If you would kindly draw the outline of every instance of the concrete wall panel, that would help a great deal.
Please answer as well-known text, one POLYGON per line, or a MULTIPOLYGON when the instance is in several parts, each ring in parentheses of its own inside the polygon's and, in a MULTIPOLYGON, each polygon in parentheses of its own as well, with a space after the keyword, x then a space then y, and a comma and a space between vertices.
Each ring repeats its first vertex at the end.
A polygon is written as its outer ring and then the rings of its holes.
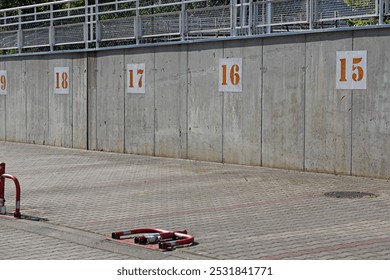
POLYGON ((256 40, 238 41, 228 41, 224 43, 224 58, 242 58, 242 78, 243 88, 242 92, 236 93, 225 93, 224 99, 223 124, 223 161, 227 163, 233 163, 253 165, 261 165, 261 117, 262 61, 262 38, 256 40))
POLYGON ((5 141, 6 139, 6 96, 0 95, 0 141, 5 141))
POLYGON ((223 57, 223 42, 211 42, 207 43, 193 44, 188 46, 188 107, 189 105, 188 116, 189 129, 188 136, 188 158, 193 159, 218 162, 222 162, 222 134, 223 94, 218 92, 218 73, 219 59, 223 57))
MULTIPOLYGON (((154 111, 155 93, 154 78, 155 74, 154 55, 154 48, 142 48, 136 49, 126 50, 124 69, 126 69, 127 64, 145 64, 145 71, 143 81, 145 84, 145 93, 125 93, 125 150, 127 153, 148 155, 154 155, 155 151, 154 140, 155 122, 154 111)), ((128 87, 126 79, 124 79, 125 86, 128 87)), ((126 70, 126 75, 128 74, 126 70)))
POLYGON ((36 56, 6 57, 0 63, 0 68, 8 70, 8 96, 0 96, 0 140, 14 141, 98 150, 253 165, 320 172, 390 178, 390 101, 388 92, 390 87, 390 51, 387 47, 390 36, 390 28, 381 29, 297 34, 232 40, 93 52, 36 56), (336 51, 368 50, 368 90, 335 90, 336 51), (243 90, 239 93, 222 93, 218 92, 219 58, 241 58, 243 62, 242 72, 243 90), (144 82, 146 93, 127 93, 127 64, 145 64, 144 82), (70 95, 53 95, 54 66, 69 66, 71 71, 70 95))
POLYGON ((48 68, 48 57, 44 56, 39 57, 35 56, 33 57, 29 57, 26 61, 26 73, 24 83, 25 83, 27 106, 27 142, 34 144, 49 144, 49 114, 48 110, 49 106, 49 84, 51 84, 49 80, 49 71, 53 71, 48 68))
POLYGON ((157 48, 155 55, 155 89, 155 111, 156 115, 155 132, 155 155, 158 156, 180 158, 187 158, 187 101, 188 96, 187 89, 187 45, 175 45, 173 46, 157 48))
POLYGON ((124 53, 123 49, 118 51, 103 51, 97 53, 97 114, 97 149, 100 150, 115 152, 124 152, 124 68, 124 53))
POLYGON ((264 69, 263 80, 263 103, 262 162, 264 166, 270 167, 303 170, 304 157, 304 111, 305 67, 305 36, 264 38, 263 51, 263 65, 264 69))
POLYGON ((87 114, 87 99, 87 54, 74 54, 72 60, 73 58, 72 73, 72 94, 73 121, 72 140, 74 148, 83 149, 87 149, 87 140, 88 138, 87 133, 88 129, 87 122, 88 118, 87 114))
POLYGON ((26 86, 25 79, 26 75, 25 66, 25 60, 18 58, 12 58, 6 60, 5 67, 7 71, 8 81, 7 108, 7 125, 6 123, 7 131, 7 141, 22 142, 26 142, 27 138, 26 101, 26 86))
MULTIPOLYGON (((6 140, 6 101, 7 97, 4 95, 0 95, 0 141, 2 141, 6 140)), ((2 61, 0 61, 0 68, 1 70, 5 70, 5 63, 2 61)))
POLYGON ((306 63, 307 67, 306 84, 305 132, 305 169, 309 171, 345 174, 350 174, 351 164, 351 90, 336 90, 336 51, 348 51, 352 50, 352 40, 350 32, 342 33, 338 32, 326 34, 326 41, 323 34, 315 34, 307 35, 306 52, 306 63))
MULTIPOLYGON (((48 80, 49 88, 49 104, 48 108, 49 114, 49 145, 64 147, 72 147, 72 127, 73 123, 72 116, 73 112, 72 111, 73 82, 72 76, 73 66, 72 59, 65 55, 55 57, 47 56, 48 61, 49 81, 48 80), (68 94, 55 94, 54 91, 56 86, 54 82, 55 78, 54 67, 69 67, 69 76, 67 80, 69 92, 68 94)), ((62 78, 61 76, 59 82, 62 87, 62 78)))
POLYGON ((352 174, 362 176, 372 176, 384 178, 390 178, 390 50, 389 45, 390 29, 377 30, 359 31, 354 32, 354 50, 367 50, 367 90, 353 90, 353 107, 352 146, 353 150, 352 157, 352 174))
POLYGON ((87 115, 88 115, 87 124, 88 128, 87 129, 87 148, 91 150, 97 150, 97 90, 97 53, 93 52, 88 55, 87 62, 87 106, 88 110, 87 115))

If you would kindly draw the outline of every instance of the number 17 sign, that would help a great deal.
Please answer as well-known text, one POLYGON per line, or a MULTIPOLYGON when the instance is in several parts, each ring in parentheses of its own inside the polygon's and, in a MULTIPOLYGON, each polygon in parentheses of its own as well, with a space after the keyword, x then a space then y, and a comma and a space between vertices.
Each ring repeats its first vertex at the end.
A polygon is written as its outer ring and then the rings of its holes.
POLYGON ((127 93, 145 93, 145 80, 146 82, 145 75, 145 64, 127 64, 127 93))
POLYGON ((336 70, 336 89, 367 89, 367 51, 338 51, 336 54, 337 59, 336 60, 337 65, 336 70))

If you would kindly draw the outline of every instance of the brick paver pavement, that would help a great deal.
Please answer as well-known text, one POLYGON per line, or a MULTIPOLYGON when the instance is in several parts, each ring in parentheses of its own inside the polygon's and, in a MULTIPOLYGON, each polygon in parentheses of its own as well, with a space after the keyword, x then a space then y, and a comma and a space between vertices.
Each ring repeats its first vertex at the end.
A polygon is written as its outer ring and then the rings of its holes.
MULTIPOLYGON (((1 259, 229 259, 390 259, 390 181, 376 179, 309 173, 244 166, 99 152, 0 142, 0 161, 6 162, 6 172, 18 177, 22 186, 22 214, 47 219, 47 221, 14 220, 0 216, 0 235, 8 237, 0 239, 1 259), (164 252, 115 243, 105 239, 114 231, 138 227, 157 227, 167 229, 186 229, 196 237, 196 245, 169 252, 164 252), (378 196, 355 199, 327 198, 323 193, 331 191, 361 191, 373 193, 378 196)), ((12 212, 14 204, 14 191, 11 183, 6 184, 7 211, 12 212)))

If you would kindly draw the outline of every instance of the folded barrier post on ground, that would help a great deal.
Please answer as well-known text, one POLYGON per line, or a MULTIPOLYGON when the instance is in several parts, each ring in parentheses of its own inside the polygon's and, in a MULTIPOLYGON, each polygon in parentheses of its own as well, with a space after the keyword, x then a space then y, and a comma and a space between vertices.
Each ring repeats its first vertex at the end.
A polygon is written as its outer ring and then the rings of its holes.
POLYGON ((163 229, 153 228, 138 228, 134 229, 114 232, 112 234, 112 239, 120 239, 124 236, 128 236, 136 234, 142 234, 134 237, 134 243, 143 245, 150 244, 158 244, 160 249, 167 250, 173 250, 175 246, 191 245, 194 241, 194 237, 188 234, 187 235, 187 230, 168 231, 163 229))
POLYGON ((6 214, 5 197, 5 179, 9 179, 13 181, 16 189, 16 205, 14 215, 15 218, 21 218, 20 207, 20 198, 21 194, 20 185, 18 180, 15 176, 8 174, 5 173, 5 163, 1 162, 3 163, 0 163, 0 214, 4 215, 6 214))
POLYGON ((164 242, 164 241, 159 243, 159 247, 160 249, 171 250, 175 247, 178 246, 189 245, 193 243, 194 241, 194 237, 190 235, 178 232, 174 232, 175 238, 180 240, 176 240, 168 241, 164 242))

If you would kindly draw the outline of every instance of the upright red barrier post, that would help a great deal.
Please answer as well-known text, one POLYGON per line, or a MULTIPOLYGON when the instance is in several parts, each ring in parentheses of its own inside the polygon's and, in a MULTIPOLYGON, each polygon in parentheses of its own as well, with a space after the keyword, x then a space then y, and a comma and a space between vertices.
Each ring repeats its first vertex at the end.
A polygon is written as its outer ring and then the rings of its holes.
POLYGON ((20 207, 20 198, 21 194, 20 185, 18 179, 14 176, 9 174, 5 174, 5 163, 0 163, 0 212, 3 216, 4 215, 6 214, 6 210, 4 194, 5 194, 5 179, 11 179, 14 183, 16 190, 16 205, 14 215, 15 218, 21 218, 20 207))
POLYGON ((8 174, 3 174, 2 177, 5 178, 11 179, 14 183, 16 190, 16 205, 14 215, 15 218, 21 218, 20 207, 20 198, 21 194, 20 185, 18 180, 15 176, 8 174))
POLYGON ((5 163, 1 162, 0 165, 0 214, 5 215, 6 213, 5 201, 4 197, 5 193, 5 177, 4 179, 2 175, 5 173, 5 163))

